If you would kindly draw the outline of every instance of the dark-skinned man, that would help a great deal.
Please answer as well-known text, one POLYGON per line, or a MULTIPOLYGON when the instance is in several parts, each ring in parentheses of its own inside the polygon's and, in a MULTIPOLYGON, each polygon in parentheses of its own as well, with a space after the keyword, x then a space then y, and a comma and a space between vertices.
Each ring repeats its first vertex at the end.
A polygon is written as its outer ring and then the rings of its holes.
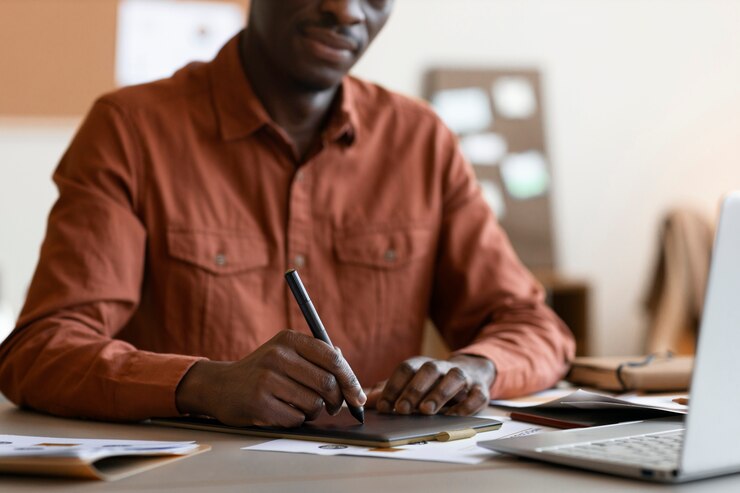
POLYGON ((574 350, 572 336, 543 302, 542 291, 516 257, 480 193, 469 165, 460 156, 454 137, 426 106, 346 75, 384 26, 394 3, 389 0, 253 0, 247 29, 227 44, 212 63, 190 65, 167 80, 118 91, 98 99, 53 176, 61 194, 50 215, 47 234, 28 297, 15 331, 0 348, 0 388, 15 403, 60 415, 125 420, 190 413, 213 416, 230 425, 295 426, 326 411, 335 414, 343 404, 376 406, 380 412, 474 414, 493 397, 505 397, 546 388, 562 376, 574 350), (281 276, 289 267, 298 269, 340 352, 312 337, 281 276), (425 318, 430 317, 454 352, 447 361, 418 357, 425 318), (373 387, 367 397, 358 382, 373 387))

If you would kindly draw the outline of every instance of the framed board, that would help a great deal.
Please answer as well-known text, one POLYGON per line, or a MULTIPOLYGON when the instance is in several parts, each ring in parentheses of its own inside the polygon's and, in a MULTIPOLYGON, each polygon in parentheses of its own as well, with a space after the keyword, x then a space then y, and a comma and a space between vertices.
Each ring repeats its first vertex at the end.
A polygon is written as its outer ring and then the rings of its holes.
MULTIPOLYGON (((96 97, 115 88, 117 18, 120 0, 1 0, 0 6, 0 117, 77 117, 85 114, 96 97)), ((250 0, 220 0, 241 6, 246 13, 250 0)), ((205 2, 218 0, 199 0, 205 2)))

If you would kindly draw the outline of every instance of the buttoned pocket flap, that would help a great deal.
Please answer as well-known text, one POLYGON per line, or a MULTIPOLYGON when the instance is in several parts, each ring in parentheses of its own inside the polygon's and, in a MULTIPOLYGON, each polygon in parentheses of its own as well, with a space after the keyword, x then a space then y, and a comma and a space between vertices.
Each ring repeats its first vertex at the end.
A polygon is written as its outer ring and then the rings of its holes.
POLYGON ((427 228, 415 228, 402 230, 348 233, 340 231, 335 234, 335 250, 337 257, 341 262, 383 269, 390 269, 402 266, 410 261, 427 255, 433 247, 432 232, 427 228))
POLYGON ((260 238, 243 234, 237 231, 214 231, 171 229, 168 233, 168 252, 172 257, 199 267, 215 274, 232 274, 268 265, 269 259, 267 243, 260 238))

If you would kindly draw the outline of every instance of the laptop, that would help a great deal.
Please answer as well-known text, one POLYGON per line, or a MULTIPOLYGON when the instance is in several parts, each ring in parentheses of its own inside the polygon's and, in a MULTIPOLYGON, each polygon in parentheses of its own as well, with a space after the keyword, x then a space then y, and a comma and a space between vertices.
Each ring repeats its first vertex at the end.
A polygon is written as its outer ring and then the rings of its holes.
POLYGON ((549 432, 524 437, 478 442, 480 446, 499 452, 590 470, 660 482, 677 483, 732 473, 740 471, 740 392, 732 383, 740 374, 740 192, 733 192, 724 198, 715 240, 690 392, 690 408, 685 420, 678 418, 664 418, 611 425, 549 432))

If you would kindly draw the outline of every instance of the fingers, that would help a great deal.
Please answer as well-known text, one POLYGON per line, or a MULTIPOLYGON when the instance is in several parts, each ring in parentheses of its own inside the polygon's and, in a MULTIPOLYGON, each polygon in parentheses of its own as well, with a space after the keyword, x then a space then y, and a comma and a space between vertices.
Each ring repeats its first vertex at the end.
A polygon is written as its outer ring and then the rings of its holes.
POLYGON ((301 414, 301 421, 298 425, 302 424, 304 417, 307 422, 316 419, 321 412, 324 406, 324 401, 319 394, 310 389, 299 384, 287 377, 280 375, 276 375, 272 378, 271 387, 273 396, 278 400, 290 405, 301 414))
POLYGON ((343 397, 350 405, 359 406, 364 405, 367 399, 357 378, 347 362, 341 354, 328 345, 309 336, 294 332, 293 344, 297 354, 333 375, 343 397))
POLYGON ((377 404, 378 411, 385 413, 393 412, 396 404, 401 394, 413 378, 417 371, 425 362, 430 361, 430 358, 412 358, 401 363, 388 380, 383 391, 382 395, 377 404))
POLYGON ((400 414, 409 414, 416 411, 420 403, 444 376, 439 364, 442 362, 428 361, 418 369, 416 373, 406 386, 399 397, 395 404, 395 410, 400 414))
POLYGON ((488 405, 489 395, 481 386, 476 384, 472 388, 465 399, 461 402, 450 408, 445 414, 450 415, 454 415, 467 416, 475 414, 488 405))
POLYGON ((284 364, 284 370, 286 375, 296 382, 320 395, 326 404, 327 412, 332 415, 336 415, 341 408, 344 399, 336 379, 332 374, 308 361, 301 358, 296 354, 286 356, 284 364))
POLYGON ((222 403, 222 412, 216 416, 219 420, 229 425, 238 426, 250 425, 276 427, 294 427, 299 426, 307 419, 307 415, 312 416, 316 414, 316 405, 320 413, 322 403, 318 402, 315 395, 311 396, 310 391, 284 376, 271 372, 260 372, 258 376, 259 387, 255 388, 248 400, 244 401, 236 394, 230 395, 235 401, 230 404, 222 403))
POLYGON ((466 394, 469 383, 464 372, 457 367, 453 367, 442 377, 430 392, 428 392, 418 407, 420 412, 424 414, 434 414, 442 408, 450 403, 455 402, 455 398, 460 398, 466 394))
POLYGON ((397 367, 379 397, 376 408, 381 412, 389 413, 394 412, 401 414, 421 413, 429 415, 445 411, 450 414, 467 415, 475 414, 488 404, 489 388, 493 378, 493 367, 490 363, 485 369, 478 358, 474 359, 470 358, 455 360, 441 361, 420 357, 409 359, 397 367))
POLYGON ((440 361, 427 361, 419 369, 403 391, 395 405, 396 412, 403 414, 409 414, 413 412, 420 412, 424 414, 434 414, 458 394, 465 392, 469 384, 468 380, 464 372, 459 367, 451 367, 448 363, 440 361))

